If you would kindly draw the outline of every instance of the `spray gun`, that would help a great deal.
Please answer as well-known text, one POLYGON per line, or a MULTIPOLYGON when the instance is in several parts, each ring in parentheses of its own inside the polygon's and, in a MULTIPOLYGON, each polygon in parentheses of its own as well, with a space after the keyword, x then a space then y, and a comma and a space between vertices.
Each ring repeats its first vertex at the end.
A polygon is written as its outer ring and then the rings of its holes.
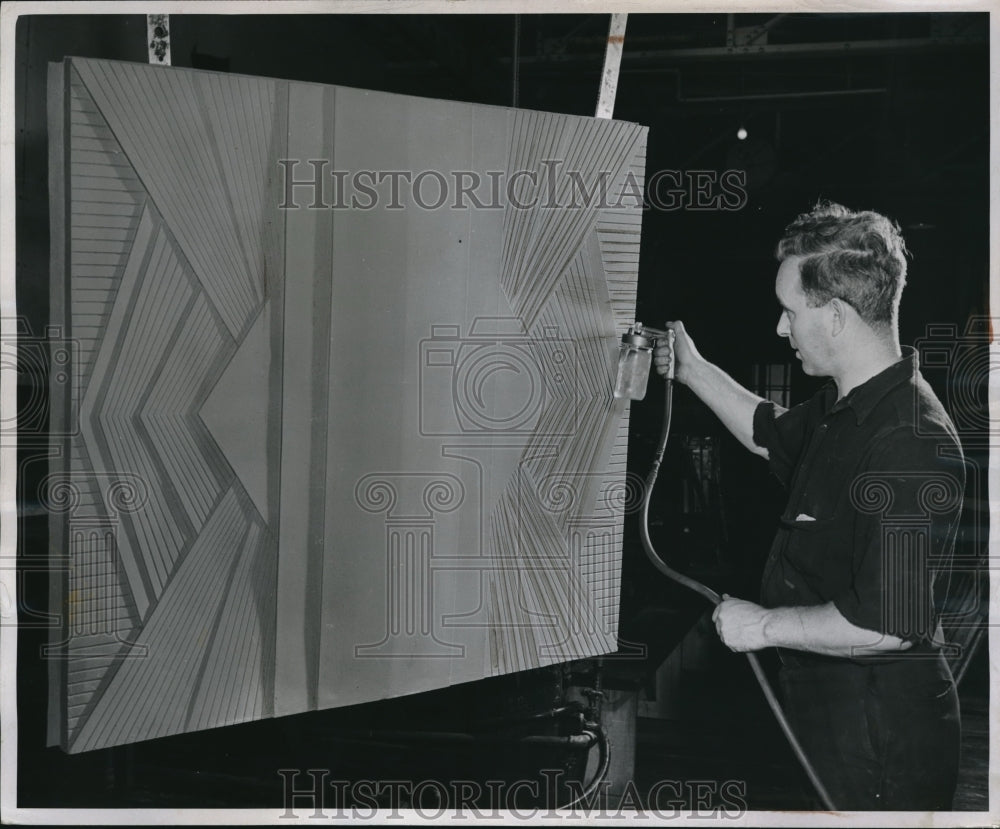
MULTIPOLYGON (((621 399, 641 400, 645 397, 654 349, 661 340, 665 340, 672 349, 675 335, 673 329, 663 330, 646 327, 637 320, 621 338, 618 372, 614 392, 615 397, 621 399)), ((674 363, 672 359, 665 379, 672 381, 674 377, 674 363)))
MULTIPOLYGON (((656 569, 674 581, 700 594, 715 606, 723 601, 716 591, 667 565, 654 548, 650 534, 649 513, 652 494, 668 441, 672 412, 672 396, 675 372, 675 361, 673 357, 674 331, 649 328, 636 321, 622 337, 614 396, 620 399, 643 400, 646 393, 653 352, 659 341, 666 341, 671 349, 671 361, 665 377, 666 388, 662 429, 652 464, 646 479, 639 525, 642 544, 647 556, 656 569)), ((826 809, 834 812, 835 806, 800 745, 755 654, 747 651, 746 656, 768 704, 788 742, 826 809)))

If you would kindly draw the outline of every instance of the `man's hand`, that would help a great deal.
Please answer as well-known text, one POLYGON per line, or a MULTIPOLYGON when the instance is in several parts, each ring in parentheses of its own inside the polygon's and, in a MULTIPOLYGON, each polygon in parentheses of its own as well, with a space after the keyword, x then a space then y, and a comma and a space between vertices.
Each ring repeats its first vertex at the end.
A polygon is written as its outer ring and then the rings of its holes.
POLYGON ((667 375, 671 361, 675 361, 675 379, 687 385, 698 362, 704 361, 688 334, 682 322, 678 321, 666 322, 666 329, 674 331, 675 336, 672 350, 669 344, 664 341, 658 343, 654 351, 654 361, 657 371, 663 376, 667 375))
POLYGON ((720 638, 725 645, 735 652, 755 651, 767 647, 770 643, 766 641, 764 634, 764 622, 768 611, 757 604, 744 600, 727 597, 715 609, 712 618, 720 638))

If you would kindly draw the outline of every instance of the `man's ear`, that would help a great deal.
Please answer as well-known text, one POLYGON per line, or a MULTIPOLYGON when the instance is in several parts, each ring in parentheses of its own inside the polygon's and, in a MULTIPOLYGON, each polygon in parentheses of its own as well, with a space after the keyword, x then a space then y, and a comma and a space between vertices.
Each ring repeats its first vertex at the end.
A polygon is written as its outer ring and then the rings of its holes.
POLYGON ((853 310, 847 303, 838 298, 834 298, 830 301, 831 325, 831 334, 835 337, 840 335, 845 329, 847 325, 849 313, 853 310))

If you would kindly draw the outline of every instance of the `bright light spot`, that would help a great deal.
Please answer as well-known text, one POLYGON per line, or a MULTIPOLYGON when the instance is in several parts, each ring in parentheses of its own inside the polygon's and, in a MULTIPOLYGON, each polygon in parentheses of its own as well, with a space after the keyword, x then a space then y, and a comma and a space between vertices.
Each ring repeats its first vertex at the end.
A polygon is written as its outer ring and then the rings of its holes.
POLYGON ((741 126, 737 131, 737 136, 738 140, 742 141, 746 139, 748 134, 746 129, 741 126))

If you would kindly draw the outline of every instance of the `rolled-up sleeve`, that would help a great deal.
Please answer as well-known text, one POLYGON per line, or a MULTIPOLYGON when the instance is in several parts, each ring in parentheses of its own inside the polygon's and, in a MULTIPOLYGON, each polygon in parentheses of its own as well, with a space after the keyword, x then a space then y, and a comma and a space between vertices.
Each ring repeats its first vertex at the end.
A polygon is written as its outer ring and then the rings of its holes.
POLYGON ((878 439, 868 462, 852 482, 849 501, 853 520, 852 555, 853 580, 851 586, 832 600, 844 618, 857 626, 913 642, 930 641, 936 629, 935 578, 949 568, 962 505, 965 479, 961 450, 953 439, 916 438, 911 427, 901 427, 878 439))
POLYGON ((768 459, 771 472, 787 487, 807 439, 810 420, 810 403, 803 403, 777 415, 774 402, 764 400, 759 403, 754 412, 753 423, 753 440, 759 446, 768 450, 768 459))

